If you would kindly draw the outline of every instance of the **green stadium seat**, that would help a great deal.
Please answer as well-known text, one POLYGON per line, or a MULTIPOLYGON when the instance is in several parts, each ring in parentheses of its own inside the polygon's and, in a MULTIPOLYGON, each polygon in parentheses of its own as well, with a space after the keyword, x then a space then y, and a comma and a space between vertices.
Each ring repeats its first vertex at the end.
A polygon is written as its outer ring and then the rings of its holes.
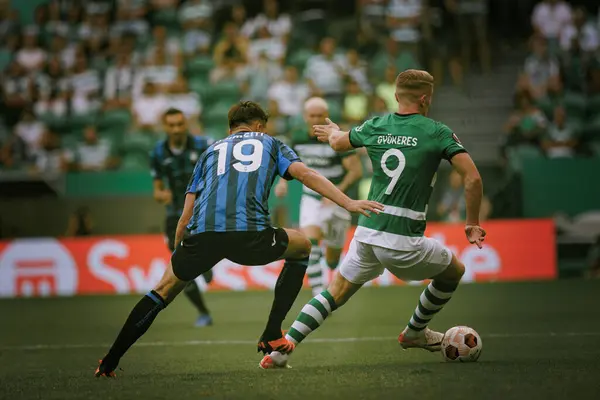
POLYGON ((131 171, 140 171, 149 169, 149 154, 139 151, 132 151, 124 154, 124 155, 121 161, 121 169, 131 171))
POLYGON ((309 58, 313 56, 315 53, 309 49, 304 48, 300 48, 289 55, 287 63, 295 67, 296 67, 300 74, 301 74, 304 69, 309 58))
POLYGON ((567 114, 569 117, 582 119, 585 118, 587 103, 585 96, 581 94, 573 92, 566 92, 564 99, 564 104, 567 114))
POLYGON ((592 96, 590 96, 587 101, 587 107, 588 115, 594 118, 600 115, 600 94, 592 96))
POLYGON ((234 103, 240 100, 241 96, 241 92, 239 83, 234 80, 229 80, 225 81, 222 81, 216 84, 210 86, 210 90, 216 99, 219 99, 219 101, 228 102, 230 107, 234 103))
POLYGON ((564 97, 560 96, 554 97, 545 96, 537 101, 537 104, 541 111, 545 114, 548 119, 553 119, 554 109, 558 106, 564 104, 564 97))
POLYGON ((96 124, 98 120, 98 113, 94 112, 83 114, 79 114, 71 115, 68 119, 68 127, 70 130, 75 132, 83 130, 87 126, 96 124))
POLYGON ((202 116, 203 121, 206 127, 222 127, 224 123, 226 123, 229 110, 231 106, 231 102, 220 101, 213 104, 208 108, 204 112, 202 116))
POLYGON ((114 129, 120 129, 124 130, 131 124, 132 118, 130 113, 126 110, 114 110, 110 111, 107 111, 101 114, 98 119, 98 124, 99 128, 103 130, 114 129))
POLYGON ((10 51, 6 49, 0 49, 0 70, 4 71, 5 69, 9 64, 12 58, 12 55, 10 51))
POLYGON ((138 151, 144 153, 149 153, 152 149, 158 139, 155 135, 149 133, 143 132, 127 132, 123 137, 121 145, 121 149, 126 152, 133 152, 138 151))
POLYGON ((199 77, 208 77, 209 72, 214 66, 214 62, 212 58, 207 56, 199 56, 191 59, 186 62, 185 67, 186 74, 188 78, 199 77))
POLYGON ((61 142, 61 146, 66 149, 70 150, 74 150, 82 138, 82 137, 81 133, 75 132, 68 132, 70 133, 65 133, 60 135, 61 142))

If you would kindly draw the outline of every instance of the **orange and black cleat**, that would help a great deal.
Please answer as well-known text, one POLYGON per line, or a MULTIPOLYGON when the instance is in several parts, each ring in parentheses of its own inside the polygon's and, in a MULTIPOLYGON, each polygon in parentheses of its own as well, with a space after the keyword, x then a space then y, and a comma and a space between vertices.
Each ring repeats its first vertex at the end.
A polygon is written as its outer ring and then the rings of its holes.
POLYGON ((115 367, 110 366, 102 360, 99 360, 99 365, 95 372, 95 377, 101 377, 103 376, 109 378, 116 378, 116 373, 113 371, 116 369, 116 365, 115 367))
POLYGON ((282 336, 280 338, 273 340, 266 340, 261 338, 259 342, 257 351, 262 353, 266 355, 274 351, 279 352, 283 354, 288 354, 292 353, 295 348, 295 345, 284 337, 284 332, 282 332, 282 336))

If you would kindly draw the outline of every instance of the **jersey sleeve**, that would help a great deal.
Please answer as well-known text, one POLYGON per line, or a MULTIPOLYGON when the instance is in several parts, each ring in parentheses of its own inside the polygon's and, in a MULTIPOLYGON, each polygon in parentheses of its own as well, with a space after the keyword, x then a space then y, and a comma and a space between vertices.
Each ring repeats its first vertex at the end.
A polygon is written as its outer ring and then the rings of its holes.
POLYGON ((454 132, 450 128, 443 124, 440 124, 438 128, 438 133, 437 137, 439 142, 440 148, 441 153, 443 158, 449 161, 456 155, 460 153, 466 153, 467 151, 462 144, 454 132))
POLYGON ((164 176, 162 169, 161 163, 158 156, 157 151, 157 149, 154 149, 150 154, 150 169, 151 175, 154 180, 162 180, 164 176))
POLYGON ((295 152, 288 146, 280 141, 275 139, 278 147, 277 162, 277 174, 287 180, 292 180, 293 178, 288 174, 288 170, 291 164, 295 162, 300 162, 301 160, 295 152))
POLYGON ((367 137, 371 135, 373 126, 373 119, 365 121, 362 125, 352 128, 349 133, 349 140, 351 145, 355 148, 364 147, 367 137))

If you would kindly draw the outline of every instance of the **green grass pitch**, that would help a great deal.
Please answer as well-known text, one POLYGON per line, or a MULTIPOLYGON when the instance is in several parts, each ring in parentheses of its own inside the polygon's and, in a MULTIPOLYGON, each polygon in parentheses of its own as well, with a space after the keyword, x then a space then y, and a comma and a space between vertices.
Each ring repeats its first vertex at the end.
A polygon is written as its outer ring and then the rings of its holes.
MULTIPOLYGON (((556 281, 552 282, 474 284, 461 286, 449 305, 432 321, 432 328, 442 330, 460 324, 472 326, 481 334, 484 345, 480 362, 469 364, 443 363, 440 354, 416 350, 402 351, 395 340, 411 315, 422 287, 365 288, 297 349, 290 362, 294 369, 262 371, 257 366, 260 359, 254 344, 263 328, 272 299, 272 292, 207 293, 207 299, 215 320, 213 328, 193 328, 194 311, 185 299, 180 298, 159 316, 149 331, 122 361, 117 380, 95 379, 93 374, 98 359, 103 356, 138 296, 118 296, 9 300, 0 300, 0 399, 177 399, 462 399, 600 399, 600 281, 556 281)), ((286 328, 311 294, 303 290, 286 322, 286 328)))

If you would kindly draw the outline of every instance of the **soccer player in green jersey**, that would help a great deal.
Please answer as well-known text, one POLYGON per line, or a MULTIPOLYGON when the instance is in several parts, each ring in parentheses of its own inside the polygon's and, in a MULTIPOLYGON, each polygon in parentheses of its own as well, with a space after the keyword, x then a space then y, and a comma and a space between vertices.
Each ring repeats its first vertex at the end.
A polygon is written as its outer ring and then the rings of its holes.
MULTIPOLYGON (((328 119, 326 125, 316 126, 314 130, 320 140, 327 141, 336 152, 365 146, 372 162, 374 173, 368 198, 384 204, 384 212, 367 219, 361 217, 348 252, 328 289, 315 297, 303 308, 285 338, 296 345, 321 325, 332 312, 346 303, 364 284, 380 275, 386 269, 403 281, 433 279, 420 296, 418 305, 398 340, 403 348, 420 348, 439 352, 443 334, 429 329, 428 324, 450 299, 466 268, 448 248, 435 240, 424 236, 427 206, 435 181, 437 169, 443 159, 448 160, 464 181, 467 212, 465 231, 468 241, 481 248, 486 233, 479 225, 479 213, 482 196, 482 182, 475 164, 454 133, 445 125, 427 117, 433 93, 433 78, 427 71, 407 70, 398 75, 396 82, 396 98, 399 104, 398 112, 369 120, 348 132, 340 131, 339 127, 328 119)), ((264 368, 284 366, 287 358, 272 352, 263 358, 260 365, 264 368)))
MULTIPOLYGON (((347 233, 351 225, 351 216, 349 212, 304 185, 300 206, 299 224, 302 231, 310 239, 312 247, 307 270, 308 281, 313 291, 314 296, 324 291, 322 259, 331 270, 336 268, 340 259, 341 252, 346 242, 347 233), (321 241, 325 250, 325 257, 322 256, 321 241)), ((314 169, 335 184, 340 191, 345 192, 362 177, 362 167, 360 159, 353 149, 342 152, 336 152, 326 143, 319 142, 313 131, 313 126, 324 124, 328 115, 328 103, 320 97, 312 97, 304 103, 304 119, 306 123, 306 128, 294 132, 292 139, 292 148, 309 168, 314 169)), ((281 198, 287 194, 288 182, 281 178, 275 188, 276 195, 281 198)))

